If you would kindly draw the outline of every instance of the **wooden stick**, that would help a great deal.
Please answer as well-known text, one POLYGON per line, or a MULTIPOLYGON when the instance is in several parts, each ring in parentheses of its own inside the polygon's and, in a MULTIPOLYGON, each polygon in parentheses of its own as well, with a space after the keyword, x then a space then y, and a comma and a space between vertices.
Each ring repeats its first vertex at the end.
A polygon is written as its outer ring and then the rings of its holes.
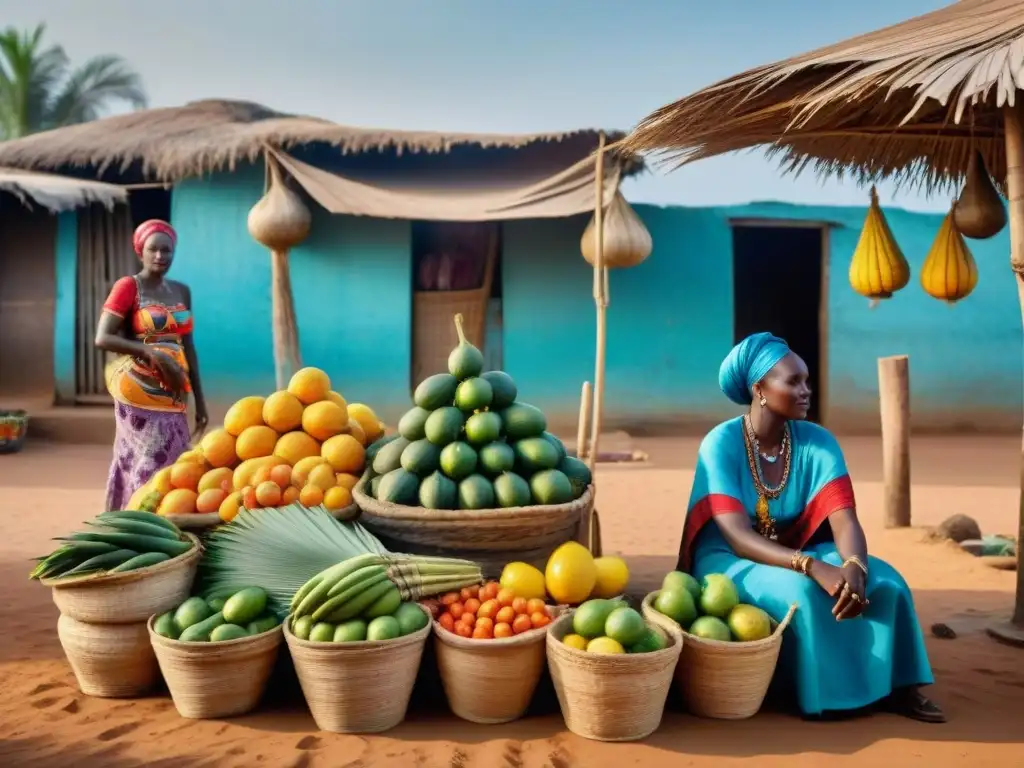
POLYGON ((607 270, 604 265, 604 239, 603 220, 604 198, 604 153, 606 138, 601 131, 595 165, 595 252, 593 293, 596 309, 597 329, 593 407, 590 442, 588 448, 588 463, 593 473, 599 452, 599 440, 603 417, 603 403, 606 355, 606 317, 607 297, 605 293, 606 277, 607 270))
POLYGON ((909 422, 910 418, 909 361, 906 355, 878 358, 879 390, 883 454, 884 520, 886 528, 910 527, 911 522, 909 422))
POLYGON ((576 456, 581 460, 585 460, 588 455, 588 438, 592 407, 592 390, 590 382, 584 382, 582 386, 578 425, 576 449, 576 456))
MULTIPOLYGON (((1011 267, 1015 273, 1018 295, 1024 319, 1024 106, 1019 98, 1014 106, 1005 108, 1005 130, 1008 204, 1011 254, 1011 267)), ((1018 560, 1016 592, 1012 624, 1024 631, 1024 439, 1022 441, 1017 556, 1018 560)))
POLYGON ((301 366, 297 325, 291 286, 287 251, 273 250, 271 254, 273 343, 275 367, 275 378, 278 391, 286 388, 291 377, 301 366))

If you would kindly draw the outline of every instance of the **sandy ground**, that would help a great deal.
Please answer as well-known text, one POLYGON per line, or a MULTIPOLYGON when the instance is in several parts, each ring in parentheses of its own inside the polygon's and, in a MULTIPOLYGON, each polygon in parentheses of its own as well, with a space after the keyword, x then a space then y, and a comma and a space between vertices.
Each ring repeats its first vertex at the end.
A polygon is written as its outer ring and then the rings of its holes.
MULTIPOLYGON (((58 613, 45 589, 26 580, 29 558, 50 550, 48 539, 72 529, 100 509, 108 452, 94 447, 32 445, 21 455, 0 457, 0 581, 10 586, 0 605, 0 765, 9 766, 245 766, 504 768, 589 768, 593 766, 792 766, 872 764, 887 766, 926 764, 986 766, 1019 764, 1024 754, 1024 652, 995 644, 982 631, 987 622, 1009 615, 1015 575, 994 570, 948 546, 925 542, 921 530, 884 531, 881 525, 879 444, 871 438, 852 438, 844 442, 872 552, 895 563, 912 585, 924 627, 943 620, 958 632, 957 640, 927 639, 938 682, 933 691, 952 719, 947 726, 929 726, 882 714, 840 723, 810 723, 776 710, 743 722, 704 721, 670 709, 658 732, 641 744, 600 744, 567 733, 548 683, 543 684, 530 717, 505 726, 477 726, 459 721, 439 704, 436 681, 420 681, 407 722, 387 735, 368 737, 319 733, 303 703, 285 659, 274 680, 274 693, 258 713, 229 721, 189 721, 179 718, 165 691, 134 701, 92 699, 79 693, 54 631, 58 613)), ((697 441, 687 439, 641 441, 652 460, 642 467, 609 466, 598 473, 605 551, 624 554, 634 571, 631 591, 642 592, 656 584, 674 562, 697 441)), ((1018 440, 1011 438, 915 438, 913 508, 915 526, 933 525, 954 511, 975 515, 986 532, 1013 532, 1016 525, 1018 440)))

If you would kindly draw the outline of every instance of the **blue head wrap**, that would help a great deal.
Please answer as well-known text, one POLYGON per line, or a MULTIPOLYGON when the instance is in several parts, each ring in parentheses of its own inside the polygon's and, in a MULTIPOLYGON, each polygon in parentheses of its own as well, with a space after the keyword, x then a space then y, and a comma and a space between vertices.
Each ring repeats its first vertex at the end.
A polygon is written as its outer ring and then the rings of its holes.
POLYGON ((771 369, 791 351, 785 340, 766 332, 750 335, 733 347, 721 364, 719 375, 719 385, 726 396, 732 401, 740 405, 750 405, 753 399, 752 387, 764 378, 771 369))

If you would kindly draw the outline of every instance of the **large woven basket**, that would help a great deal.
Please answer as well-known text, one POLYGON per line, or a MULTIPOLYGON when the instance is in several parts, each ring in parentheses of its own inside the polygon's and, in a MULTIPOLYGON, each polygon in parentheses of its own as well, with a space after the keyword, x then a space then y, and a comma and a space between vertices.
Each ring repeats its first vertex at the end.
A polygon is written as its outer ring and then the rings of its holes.
POLYGON ((669 641, 665 649, 648 653, 617 655, 595 654, 569 647, 562 642, 565 635, 571 632, 573 611, 568 611, 551 624, 546 643, 549 669, 566 726, 577 735, 594 740, 616 742, 641 740, 654 732, 660 725, 672 679, 683 643, 682 633, 665 625, 649 622, 649 626, 669 641))
POLYGON ((726 642, 697 637, 682 630, 677 623, 655 610, 652 605, 659 592, 655 591, 645 597, 642 604, 642 613, 648 621, 683 632, 684 644, 676 670, 675 677, 687 707, 692 714, 708 718, 734 720, 750 718, 760 710, 776 668, 785 629, 791 621, 798 605, 793 604, 782 621, 775 625, 773 634, 764 640, 745 642, 726 642))
POLYGON ((340 733, 379 733, 395 727, 404 720, 419 668, 426 640, 431 631, 429 623, 419 631, 393 640, 338 643, 311 642, 295 637, 290 628, 292 616, 284 621, 284 634, 304 696, 318 728, 324 731, 340 733))
POLYGON ((160 674, 144 621, 133 624, 88 624, 62 614, 57 621, 58 635, 68 661, 74 673, 80 689, 86 695, 105 698, 131 698, 146 694, 157 682, 160 674))
POLYGON ((148 636, 175 706, 181 717, 191 719, 211 719, 241 715, 255 709, 263 695, 277 657, 282 638, 281 626, 253 636, 218 642, 182 642, 161 636, 153 630, 154 616, 147 622, 148 636))
POLYGON ((52 588, 53 599, 61 613, 82 622, 97 624, 140 624, 144 627, 149 617, 175 608, 189 596, 202 551, 198 539, 191 533, 183 533, 194 547, 182 555, 152 566, 122 573, 103 573, 74 578, 41 580, 44 585, 52 588))
POLYGON ((513 561, 527 562, 543 570, 550 555, 560 544, 576 539, 583 514, 589 515, 593 504, 594 486, 590 485, 581 497, 567 504, 484 510, 433 510, 378 501, 364 492, 369 475, 365 475, 353 490, 353 498, 362 510, 360 523, 373 533, 388 550, 413 554, 436 555, 472 560, 480 564, 486 578, 497 578, 506 563, 513 561))
POLYGON ((545 641, 550 625, 508 638, 483 640, 463 638, 445 629, 436 620, 433 624, 436 657, 442 683, 451 710, 459 717, 474 723, 493 724, 509 722, 519 718, 527 711, 543 671, 546 654, 545 641))

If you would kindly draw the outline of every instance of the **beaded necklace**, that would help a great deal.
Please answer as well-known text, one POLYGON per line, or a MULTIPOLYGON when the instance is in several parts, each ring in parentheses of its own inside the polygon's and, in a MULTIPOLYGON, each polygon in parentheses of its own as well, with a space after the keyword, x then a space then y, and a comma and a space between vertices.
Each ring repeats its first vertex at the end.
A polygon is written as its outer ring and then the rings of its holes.
POLYGON ((749 468, 758 498, 755 508, 757 533, 772 541, 778 538, 775 521, 770 512, 768 499, 776 499, 781 495, 789 479, 792 453, 792 440, 789 422, 785 424, 783 437, 780 446, 779 456, 783 458, 783 472, 779 484, 773 488, 764 481, 759 454, 759 443, 753 428, 749 415, 745 415, 743 419, 744 427, 743 433, 749 468))

